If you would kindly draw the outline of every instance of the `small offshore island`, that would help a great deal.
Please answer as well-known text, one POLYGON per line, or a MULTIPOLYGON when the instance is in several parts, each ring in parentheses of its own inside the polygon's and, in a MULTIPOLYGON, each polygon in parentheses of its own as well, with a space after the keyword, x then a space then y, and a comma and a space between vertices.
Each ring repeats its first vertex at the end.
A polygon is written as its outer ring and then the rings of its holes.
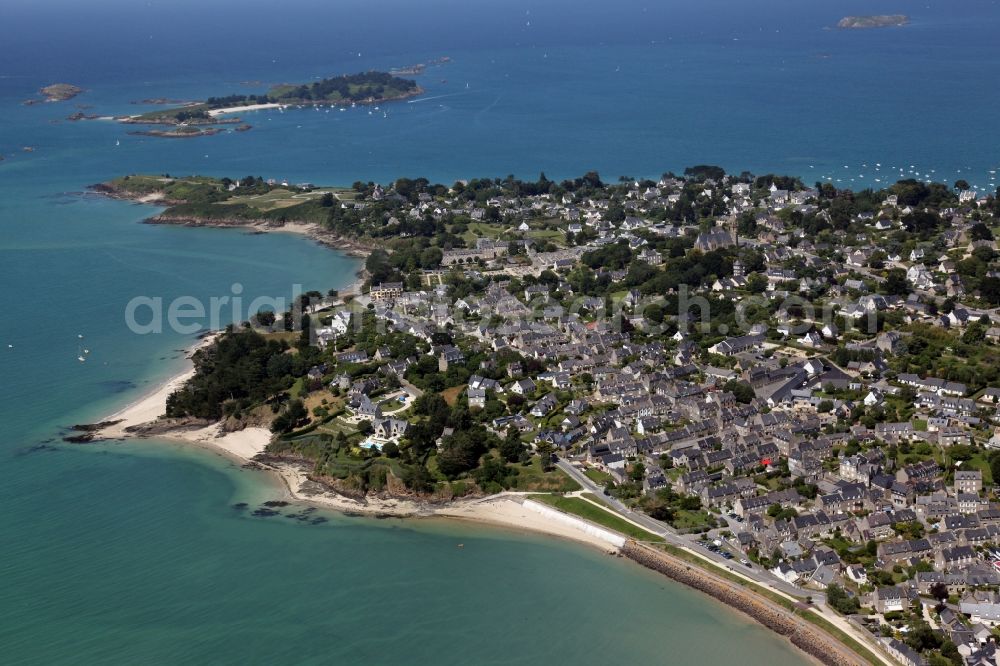
MULTIPOLYGON (((250 130, 250 125, 242 125, 240 118, 221 118, 227 115, 248 111, 296 106, 336 106, 375 105, 407 99, 423 93, 423 89, 413 80, 401 78, 390 73, 375 71, 333 77, 306 84, 282 84, 272 87, 267 93, 246 95, 240 94, 209 98, 203 102, 195 102, 117 119, 125 124, 170 125, 177 129, 134 132, 146 136, 175 137, 192 137, 210 135, 225 131, 217 125, 239 124, 239 131, 250 130)), ((158 98, 150 101, 161 103, 163 99, 158 98)))
POLYGON ((905 15, 871 15, 869 16, 849 16, 842 19, 838 22, 837 27, 841 29, 867 29, 903 26, 909 24, 909 17, 905 15))
POLYGON ((44 87, 38 90, 43 99, 29 99, 24 102, 25 105, 31 105, 49 102, 56 102, 67 101, 75 97, 84 92, 83 89, 74 85, 63 83, 57 83, 44 87))
POLYGON ((703 164, 656 180, 623 178, 606 184, 595 171, 570 180, 477 179, 445 185, 418 178, 332 188, 248 178, 129 176, 93 187, 110 196, 167 207, 148 222, 261 229, 296 227, 366 255, 363 282, 351 291, 306 292, 282 313, 261 309, 246 322, 207 337, 193 354, 193 367, 149 398, 93 426, 79 426, 75 441, 156 435, 192 440, 281 475, 294 497, 350 513, 451 516, 543 531, 601 546, 711 595, 758 620, 825 664, 956 663, 959 651, 979 651, 979 607, 949 590, 1000 586, 993 547, 1000 532, 1000 410, 1000 200, 959 180, 952 185, 906 179, 880 190, 855 191, 778 175, 730 174, 703 164), (948 609, 956 619, 933 627, 924 614, 948 609))

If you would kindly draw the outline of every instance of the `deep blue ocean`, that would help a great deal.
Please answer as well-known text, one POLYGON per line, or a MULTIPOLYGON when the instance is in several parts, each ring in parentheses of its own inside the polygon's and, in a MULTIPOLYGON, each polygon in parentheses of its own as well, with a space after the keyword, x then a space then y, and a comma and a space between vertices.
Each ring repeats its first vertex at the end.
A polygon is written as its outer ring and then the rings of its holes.
POLYGON ((236 231, 159 227, 139 224, 156 209, 83 195, 85 186, 126 173, 256 175, 327 184, 421 176, 444 182, 480 176, 571 177, 596 168, 605 178, 661 175, 699 162, 867 188, 909 175, 997 188, 1000 7, 996 1, 823 3, 783 0, 752 2, 363 2, 66 2, 6 0, 0 6, 0 251, 0 424, 0 642, 5 663, 207 662, 470 663, 688 663, 797 664, 802 657, 760 628, 685 589, 572 544, 466 526, 331 518, 324 526, 244 517, 229 505, 274 496, 269 480, 212 455, 159 442, 80 446, 59 443, 64 426, 109 414, 176 370, 191 334, 135 335, 125 327, 124 308, 132 297, 225 296, 238 282, 244 296, 288 297, 296 287, 323 290, 348 283, 359 263, 289 234, 253 236, 236 231), (453 60, 418 77, 427 94, 368 114, 368 109, 245 113, 252 131, 180 141, 130 136, 126 126, 106 121, 67 122, 78 103, 101 115, 136 113, 145 97, 191 98, 265 90, 269 84, 417 63, 444 56, 453 60), (905 28, 849 32, 830 29, 844 14, 907 13, 913 21, 905 28), (21 102, 52 82, 74 83, 87 91, 72 102, 25 106, 21 102))

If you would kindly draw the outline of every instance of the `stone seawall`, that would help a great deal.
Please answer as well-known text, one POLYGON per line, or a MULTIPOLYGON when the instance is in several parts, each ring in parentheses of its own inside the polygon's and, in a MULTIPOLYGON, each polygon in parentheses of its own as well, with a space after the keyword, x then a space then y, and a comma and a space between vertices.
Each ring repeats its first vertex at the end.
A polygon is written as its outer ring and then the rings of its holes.
POLYGON ((540 514, 551 520, 567 525, 601 540, 619 549, 627 543, 625 538, 614 532, 592 524, 584 520, 529 499, 524 501, 522 505, 527 509, 540 514))
POLYGON ((629 541, 620 549, 623 555, 643 566, 663 574, 676 581, 705 593, 733 608, 739 610, 776 633, 788 637, 795 646, 821 662, 830 666, 864 666, 868 663, 855 653, 812 625, 781 606, 767 600, 752 592, 663 552, 629 541))

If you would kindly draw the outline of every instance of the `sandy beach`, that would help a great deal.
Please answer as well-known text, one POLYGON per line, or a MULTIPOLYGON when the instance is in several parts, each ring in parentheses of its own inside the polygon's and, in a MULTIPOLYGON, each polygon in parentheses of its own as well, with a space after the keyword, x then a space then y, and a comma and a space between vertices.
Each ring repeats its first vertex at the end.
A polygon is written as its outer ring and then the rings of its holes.
MULTIPOLYGON (((290 499, 349 514, 413 517, 436 517, 463 520, 502 527, 516 531, 539 533, 580 542, 607 552, 617 551, 617 546, 597 530, 577 519, 557 520, 526 503, 531 496, 512 493, 438 506, 403 498, 366 498, 360 501, 338 494, 319 484, 309 480, 303 467, 290 463, 258 464, 262 468, 277 475, 283 480, 290 499)), ((271 438, 269 429, 257 427, 221 434, 219 423, 200 428, 172 430, 154 437, 199 446, 219 453, 242 463, 249 463, 265 450, 271 438)), ((104 420, 120 422, 96 432, 96 439, 141 439, 142 435, 130 432, 126 428, 147 424, 164 415, 167 397, 194 374, 193 367, 189 367, 152 392, 104 420)), ((195 349, 214 340, 212 336, 202 341, 195 349)))
POLYGON ((599 534, 602 530, 585 525, 582 519, 566 516, 567 520, 555 520, 544 513, 530 509, 530 495, 519 497, 507 495, 499 495, 492 497, 467 503, 462 503, 436 510, 433 515, 453 519, 459 519, 498 526, 517 531, 524 531, 543 534, 571 540, 592 546, 604 552, 617 552, 620 547, 617 543, 599 534))
MULTIPOLYGON (((261 463, 253 459, 264 452, 273 434, 267 429, 258 426, 227 433, 220 433, 220 423, 196 428, 175 428, 150 436, 199 446, 218 453, 242 463, 254 463, 259 467, 282 478, 290 499, 345 513, 352 514, 409 517, 435 517, 465 520, 502 527, 513 530, 539 533, 580 542, 607 552, 617 551, 620 544, 605 530, 574 517, 555 512, 550 508, 530 501, 530 494, 505 493, 484 498, 438 505, 405 498, 366 498, 361 501, 341 495, 318 483, 309 480, 304 467, 291 463, 261 463)), ((133 431, 137 427, 152 423, 165 414, 167 397, 195 374, 191 358, 195 351, 212 343, 219 334, 215 333, 205 337, 188 351, 185 369, 149 393, 103 420, 115 423, 95 432, 95 439, 141 439, 149 436, 133 431)))
POLYGON ((219 334, 212 332, 187 351, 184 370, 139 399, 105 418, 101 422, 118 422, 96 432, 95 438, 115 439, 133 436, 125 429, 152 422, 165 414, 167 398, 194 375, 194 369, 191 358, 196 351, 211 344, 219 334))
POLYGON ((283 105, 275 103, 267 103, 265 104, 260 104, 231 107, 216 109, 208 111, 208 115, 212 117, 216 117, 221 115, 245 112, 278 108, 283 105))
POLYGON ((288 498, 343 513, 376 516, 393 516, 403 518, 440 518, 455 519, 496 526, 519 532, 532 532, 571 540, 597 548, 604 552, 616 552, 619 546, 606 530, 589 524, 583 520, 560 513, 560 519, 555 519, 546 511, 547 507, 538 510, 531 507, 530 494, 504 493, 487 497, 435 506, 402 498, 383 499, 370 497, 361 502, 336 493, 308 479, 304 471, 296 465, 282 463, 277 465, 261 465, 280 476, 288 489, 288 498))

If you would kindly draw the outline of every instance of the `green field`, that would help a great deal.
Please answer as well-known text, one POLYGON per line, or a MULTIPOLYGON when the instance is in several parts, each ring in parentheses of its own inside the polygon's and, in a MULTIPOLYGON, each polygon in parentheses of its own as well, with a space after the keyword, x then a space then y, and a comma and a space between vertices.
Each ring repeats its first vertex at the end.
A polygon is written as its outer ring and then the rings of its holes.
POLYGON ((658 543, 664 542, 661 537, 654 535, 614 514, 597 506, 581 498, 556 495, 539 495, 530 497, 567 513, 573 514, 638 541, 658 543))
POLYGON ((295 191, 280 187, 263 194, 234 196, 218 204, 221 205, 244 205, 265 212, 292 207, 303 203, 321 198, 325 193, 330 192, 338 199, 345 198, 346 190, 339 188, 320 188, 306 192, 300 191, 295 191))
POLYGON ((606 486, 608 482, 613 480, 611 475, 592 467, 585 470, 584 474, 590 479, 599 485, 606 486))
POLYGON ((269 185, 258 179, 254 182, 244 179, 239 187, 232 191, 228 188, 234 181, 194 176, 176 177, 144 175, 132 175, 116 179, 105 184, 117 193, 137 197, 158 194, 167 202, 173 204, 163 213, 164 217, 224 218, 266 222, 281 222, 324 223, 329 217, 331 208, 322 204, 324 194, 330 193, 338 200, 354 199, 355 192, 343 188, 331 187, 324 188, 269 185))
POLYGON ((180 107, 164 109, 158 109, 141 114, 135 117, 134 121, 155 122, 161 121, 166 122, 177 122, 179 114, 186 113, 206 113, 211 108, 205 104, 193 104, 180 107))
POLYGON ((580 489, 579 485, 562 471, 556 468, 545 473, 541 468, 541 459, 536 456, 532 458, 528 465, 513 464, 518 473, 512 480, 511 490, 524 491, 555 492, 572 492, 580 489))

